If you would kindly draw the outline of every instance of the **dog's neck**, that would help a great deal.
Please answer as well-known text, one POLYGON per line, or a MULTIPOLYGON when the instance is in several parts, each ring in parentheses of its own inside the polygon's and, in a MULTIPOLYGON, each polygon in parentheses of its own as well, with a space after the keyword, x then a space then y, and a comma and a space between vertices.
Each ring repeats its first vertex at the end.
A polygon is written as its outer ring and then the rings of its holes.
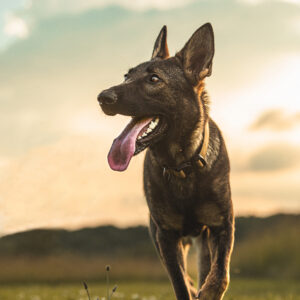
POLYGON ((177 167, 186 162, 191 160, 201 153, 204 157, 207 150, 209 139, 209 120, 202 121, 202 120, 197 123, 197 125, 192 133, 189 138, 187 137, 188 142, 183 145, 176 143, 171 144, 168 153, 176 168, 177 167))
POLYGON ((180 169, 180 166, 195 159, 196 156, 199 155, 204 146, 205 147, 205 151, 201 153, 204 157, 209 146, 209 128, 208 105, 208 97, 206 92, 202 90, 198 100, 199 102, 199 117, 192 128, 191 128, 190 132, 183 134, 184 139, 180 140, 173 140, 162 143, 158 146, 150 150, 153 152, 155 158, 159 165, 172 169, 180 169), (204 139, 207 138, 206 144, 204 145, 204 139))

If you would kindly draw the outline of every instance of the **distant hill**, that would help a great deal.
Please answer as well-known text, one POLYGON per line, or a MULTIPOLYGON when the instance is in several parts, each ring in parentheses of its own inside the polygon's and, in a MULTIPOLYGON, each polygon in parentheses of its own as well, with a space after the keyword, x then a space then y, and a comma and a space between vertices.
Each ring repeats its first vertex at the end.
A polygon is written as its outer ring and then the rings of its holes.
MULTIPOLYGON (((102 272, 105 264, 109 263, 114 265, 115 276, 122 278, 141 277, 154 278, 165 277, 165 272, 161 266, 156 254, 150 238, 147 227, 140 226, 121 229, 113 226, 101 226, 94 228, 86 228, 74 231, 62 230, 37 229, 5 236, 0 239, 0 282, 6 281, 41 280, 74 280, 80 278, 98 278, 102 272)), ((300 232, 300 215, 278 214, 267 218, 247 217, 237 217, 236 224, 235 245, 231 265, 231 276, 263 277, 300 278, 300 244, 299 240, 300 232)), ((195 252, 192 251, 191 260, 195 260, 195 252)), ((195 263, 190 270, 195 273, 195 263)))
POLYGON ((240 276, 261 277, 293 278, 300 279, 300 215, 289 215, 282 214, 264 218, 257 218, 253 217, 237 218, 236 223, 236 242, 232 258, 232 273, 240 276))
POLYGON ((112 226, 101 226, 93 228, 86 228, 74 231, 58 229, 38 229, 27 231, 5 236, 0 239, 0 255, 11 256, 31 256, 36 257, 61 254, 67 254, 87 256, 91 255, 118 256, 154 256, 155 252, 152 248, 151 241, 149 238, 148 229, 144 226, 131 227, 123 229, 112 226))

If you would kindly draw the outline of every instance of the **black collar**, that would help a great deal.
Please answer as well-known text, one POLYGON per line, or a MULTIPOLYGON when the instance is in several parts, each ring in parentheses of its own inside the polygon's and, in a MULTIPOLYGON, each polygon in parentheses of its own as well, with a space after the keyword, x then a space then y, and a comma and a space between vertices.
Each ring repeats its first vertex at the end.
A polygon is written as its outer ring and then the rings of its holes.
POLYGON ((163 166, 163 176, 166 178, 170 178, 171 175, 175 175, 175 176, 183 179, 187 177, 193 171, 193 167, 195 167, 202 168, 206 166, 206 161, 205 159, 208 147, 209 141, 209 125, 208 121, 207 121, 204 128, 203 137, 200 145, 194 156, 192 157, 190 161, 185 162, 181 163, 178 167, 174 168, 169 167, 167 166, 163 166))

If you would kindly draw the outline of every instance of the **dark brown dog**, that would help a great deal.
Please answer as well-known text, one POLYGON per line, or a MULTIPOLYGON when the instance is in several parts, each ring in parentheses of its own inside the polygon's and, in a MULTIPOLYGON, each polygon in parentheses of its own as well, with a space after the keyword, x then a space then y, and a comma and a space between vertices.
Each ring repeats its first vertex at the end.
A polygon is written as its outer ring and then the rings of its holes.
POLYGON ((207 94, 204 88, 204 79, 211 74, 214 51, 214 39, 212 27, 208 22, 196 31, 180 52, 170 58, 166 40, 166 26, 163 27, 155 43, 152 59, 129 70, 123 83, 103 91, 98 97, 102 110, 109 115, 121 114, 131 116, 132 120, 120 135, 114 141, 108 156, 109 165, 114 170, 123 171, 127 168, 132 156, 148 147, 144 165, 144 188, 150 212, 150 232, 160 257, 168 272, 178 300, 189 300, 196 297, 202 300, 221 300, 229 284, 229 264, 233 243, 234 221, 229 179, 229 161, 223 138, 217 126, 209 116, 209 103, 207 94), (194 288, 191 279, 187 276, 186 258, 190 237, 194 237, 199 250, 199 292, 194 288))

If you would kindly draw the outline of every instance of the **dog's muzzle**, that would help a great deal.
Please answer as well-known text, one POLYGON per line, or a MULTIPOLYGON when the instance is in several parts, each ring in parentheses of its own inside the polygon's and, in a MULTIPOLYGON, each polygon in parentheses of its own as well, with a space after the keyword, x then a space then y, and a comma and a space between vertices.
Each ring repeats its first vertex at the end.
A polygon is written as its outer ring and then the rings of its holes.
POLYGON ((117 94, 113 91, 114 90, 108 89, 103 91, 98 95, 97 99, 100 105, 111 105, 116 103, 117 99, 117 94))

